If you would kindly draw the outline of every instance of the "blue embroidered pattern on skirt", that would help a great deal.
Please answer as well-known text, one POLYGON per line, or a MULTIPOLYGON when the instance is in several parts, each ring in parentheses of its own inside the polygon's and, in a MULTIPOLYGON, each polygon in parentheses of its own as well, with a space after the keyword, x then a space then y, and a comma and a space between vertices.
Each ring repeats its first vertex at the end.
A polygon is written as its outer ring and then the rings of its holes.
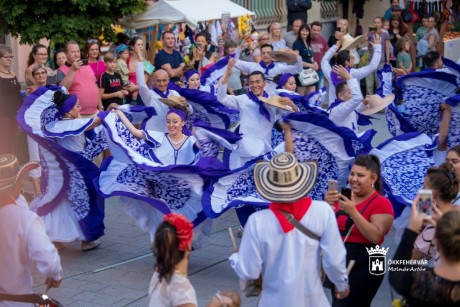
POLYGON ((253 174, 253 170, 252 169, 242 173, 233 183, 231 187, 227 192, 226 198, 224 203, 228 203, 232 201, 237 198, 243 198, 249 196, 258 194, 255 186, 253 174))
POLYGON ((133 191, 137 194, 141 196, 149 197, 153 195, 153 187, 151 186, 146 178, 148 177, 148 173, 134 165, 129 165, 122 170, 119 174, 116 179, 117 182, 124 185, 129 189, 133 191))
POLYGON ((156 198, 159 198, 163 200, 167 203, 171 210, 176 210, 181 209, 192 196, 191 186, 186 180, 182 179, 166 174, 160 173, 156 173, 155 176, 154 189, 156 198), (171 189, 172 186, 175 189, 171 189))
POLYGON ((47 161, 45 158, 43 151, 44 150, 40 145, 39 149, 40 165, 42 170, 40 184, 41 194, 36 197, 40 199, 41 199, 46 195, 48 194, 49 190, 49 183, 48 185, 49 177, 49 169, 47 161))
POLYGON ((448 139, 448 148, 450 148, 456 145, 460 144, 460 110, 452 110, 451 117, 448 139))
POLYGON ((272 148, 274 148, 279 144, 283 142, 284 142, 284 133, 279 131, 274 128, 272 128, 272 135, 271 140, 272 148))
POLYGON ((41 114, 40 120, 41 122, 40 124, 43 130, 46 125, 53 121, 58 120, 58 111, 56 107, 51 106, 51 107, 46 108, 41 114))
POLYGON ((143 156, 148 158, 149 157, 149 153, 148 152, 149 148, 146 144, 142 142, 142 143, 133 136, 119 118, 117 118, 116 121, 116 129, 125 146, 129 147, 143 156))
POLYGON ((403 133, 398 129, 396 123, 399 121, 393 111, 388 108, 387 108, 385 116, 386 116, 387 127, 391 135, 394 137, 399 135, 403 133))
POLYGON ((70 177, 69 184, 68 197, 69 203, 77 219, 78 220, 82 220, 88 215, 90 206, 89 201, 89 197, 87 189, 85 185, 84 179, 79 170, 73 163, 66 162, 66 165, 69 169, 70 177))
POLYGON ((431 166, 430 159, 428 159, 423 146, 420 146, 395 154, 383 161, 382 166, 382 176, 385 182, 390 188, 393 191, 384 191, 388 194, 404 197, 411 200, 415 198, 417 191, 423 186, 423 182, 427 169, 431 166))
POLYGON ((205 157, 217 157, 219 153, 219 144, 216 142, 212 140, 208 139, 200 139, 198 141, 200 145, 200 151, 199 156, 196 157, 196 161, 200 159, 198 158, 205 157))
POLYGON ((143 196, 161 199, 167 203, 168 207, 172 210, 177 210, 182 208, 192 196, 191 186, 187 181, 167 174, 145 171, 138 168, 134 165, 129 165, 121 172, 119 174, 116 179, 118 183, 125 185, 137 194, 143 196), (176 187, 173 189, 170 187, 176 187))
POLYGON ((102 129, 97 135, 94 139, 88 142, 84 150, 80 154, 84 157, 90 161, 91 161, 106 149, 108 148, 108 145, 106 135, 104 131, 102 129))
POLYGON ((315 139, 304 132, 293 130, 293 142, 296 144, 294 153, 300 163, 311 160, 316 160, 318 163, 318 174, 315 186, 307 195, 313 199, 322 200, 327 191, 328 186, 326 181, 329 179, 338 179, 339 168, 336 160, 332 154, 320 143, 315 139))
POLYGON ((416 131, 424 133, 430 136, 437 134, 439 129, 440 115, 439 107, 441 102, 443 101, 444 95, 428 88, 413 85, 409 85, 404 87, 403 95, 403 99, 406 112, 410 122, 416 131))

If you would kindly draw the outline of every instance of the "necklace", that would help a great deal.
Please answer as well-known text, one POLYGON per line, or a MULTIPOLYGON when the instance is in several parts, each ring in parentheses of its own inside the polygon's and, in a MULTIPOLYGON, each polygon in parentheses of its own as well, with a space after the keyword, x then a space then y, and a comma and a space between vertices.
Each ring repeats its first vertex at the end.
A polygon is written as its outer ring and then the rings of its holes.
POLYGON ((188 278, 186 274, 177 268, 176 267, 175 271, 177 274, 186 278, 188 278))
POLYGON ((170 136, 169 135, 168 133, 168 138, 173 145, 175 146, 180 144, 185 140, 186 136, 184 135, 182 135, 182 138, 178 141, 174 142, 170 136))

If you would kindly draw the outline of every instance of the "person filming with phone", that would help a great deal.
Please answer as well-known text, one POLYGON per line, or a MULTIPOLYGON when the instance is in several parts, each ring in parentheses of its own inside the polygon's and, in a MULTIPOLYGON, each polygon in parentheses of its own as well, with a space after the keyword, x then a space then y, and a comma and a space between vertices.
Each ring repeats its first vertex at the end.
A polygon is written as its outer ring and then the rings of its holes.
POLYGON ((82 117, 95 117, 99 110, 104 110, 99 92, 99 88, 97 84, 97 80, 93 70, 88 64, 88 60, 82 60, 81 57, 80 48, 77 42, 71 40, 66 45, 66 52, 67 62, 58 69, 65 75, 65 78, 58 84, 67 88, 70 94, 76 95, 78 97, 81 108, 81 113, 82 117))
POLYGON ((216 62, 216 59, 213 52, 212 48, 208 45, 208 41, 206 32, 201 32, 195 35, 195 46, 191 50, 190 58, 194 67, 197 71, 201 73, 202 68, 207 66, 216 62))
MULTIPOLYGON (((427 219, 432 217, 437 218, 441 215, 454 209, 453 201, 456 197, 459 190, 458 180, 456 176, 451 163, 445 163, 437 167, 430 167, 427 171, 424 182, 423 190, 419 191, 417 199, 418 199, 416 206, 420 214, 425 214, 427 219), (425 197, 426 191, 431 192, 429 198, 425 197)), ((435 268, 440 265, 440 255, 433 241, 435 234, 435 227, 429 223, 420 233, 415 240, 414 247, 412 254, 412 259, 433 259, 435 268)))
POLYGON ((383 243, 384 237, 389 231, 392 225, 394 217, 393 207, 388 199, 381 195, 381 167, 379 159, 373 155, 360 155, 356 159, 349 173, 348 180, 351 189, 343 188, 341 194, 337 191, 328 190, 324 200, 332 205, 335 212, 339 229, 347 251, 347 263, 351 260, 356 260, 355 265, 349 275, 349 282, 351 291, 349 296, 342 300, 338 300, 333 297, 333 306, 370 306, 373 299, 383 280, 384 275, 372 275, 369 271, 369 256, 366 248, 372 248, 383 243))
MULTIPOLYGON (((429 268, 419 265, 408 265, 402 261, 410 260, 413 245, 418 233, 426 219, 426 214, 419 211, 418 206, 419 196, 413 202, 409 224, 404 232, 400 243, 393 258, 392 269, 389 274, 389 281, 392 287, 400 294, 404 296, 405 302, 405 306, 416 306, 420 307, 427 306, 433 307, 440 306, 444 307, 451 306, 458 306, 460 301, 460 210, 450 210, 444 214, 435 223, 433 234, 435 239, 434 244, 439 254, 439 264, 433 268, 429 268)), ((435 208, 438 204, 434 208, 434 212, 439 211, 435 208)), ((433 191, 433 196, 438 192, 433 191)))

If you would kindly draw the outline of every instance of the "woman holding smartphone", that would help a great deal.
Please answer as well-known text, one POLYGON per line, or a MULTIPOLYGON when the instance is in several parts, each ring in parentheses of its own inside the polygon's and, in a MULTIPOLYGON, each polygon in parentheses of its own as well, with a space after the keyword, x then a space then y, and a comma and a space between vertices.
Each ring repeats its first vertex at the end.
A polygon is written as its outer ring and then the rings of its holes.
MULTIPOLYGON (((440 257, 439 266, 432 268, 416 265, 394 265, 394 270, 389 271, 389 282, 394 289, 405 298, 405 306, 428 306, 432 307, 439 306, 458 306, 460 299, 460 235, 460 211, 456 210, 452 210, 441 217, 436 223, 435 230, 436 246, 439 251, 440 257)), ((400 243, 392 260, 400 262, 410 260, 411 251, 411 247, 423 223, 424 216, 420 214, 415 207, 417 203, 413 203, 411 213, 409 224, 405 230, 400 243)))
POLYGON ((214 54, 212 48, 208 46, 208 42, 206 32, 201 32, 195 35, 195 46, 192 50, 190 59, 194 62, 192 62, 194 67, 200 74, 202 69, 210 64, 215 63, 216 59, 215 60, 214 54))
POLYGON ((347 252, 347 263, 351 260, 357 261, 349 276, 350 289, 354 289, 346 299, 340 300, 333 298, 333 306, 370 306, 373 299, 385 275, 372 275, 369 271, 369 256, 366 248, 372 248, 383 243, 384 237, 389 231, 392 225, 394 217, 393 208, 389 200, 380 194, 381 190, 381 168, 379 159, 373 155, 359 155, 355 161, 349 173, 348 180, 351 190, 351 199, 335 191, 328 191, 324 200, 332 205, 336 215, 337 221, 347 252))
MULTIPOLYGON (((428 169, 425 177, 423 189, 428 189, 432 191, 432 212, 438 212, 439 214, 443 214, 454 209, 453 200, 456 198, 459 191, 459 181, 455 175, 454 168, 451 163, 445 163, 437 167, 432 167, 428 169)), ((428 224, 421 232, 415 241, 412 256, 413 259, 429 259, 433 258, 435 267, 439 265, 440 256, 433 241, 435 229, 434 225, 428 224)))
MULTIPOLYGON (((460 145, 457 145, 448 150, 446 161, 447 162, 453 165, 453 171, 455 172, 456 176, 456 178, 460 178, 460 145)), ((452 202, 455 206, 460 206, 460 182, 459 185, 459 191, 456 197, 452 202)))

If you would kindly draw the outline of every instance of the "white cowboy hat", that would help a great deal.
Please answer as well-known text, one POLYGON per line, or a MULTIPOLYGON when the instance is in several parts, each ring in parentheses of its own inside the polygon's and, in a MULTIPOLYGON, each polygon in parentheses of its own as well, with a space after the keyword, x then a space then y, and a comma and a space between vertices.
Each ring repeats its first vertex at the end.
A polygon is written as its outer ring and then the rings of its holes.
POLYGON ((387 106, 393 102, 395 98, 395 94, 389 94, 383 98, 379 95, 375 94, 374 95, 370 95, 365 98, 368 102, 367 108, 360 112, 365 115, 371 115, 380 111, 387 107, 387 106))
POLYGON ((367 37, 364 35, 360 35, 355 38, 354 38, 349 34, 347 33, 346 35, 342 37, 341 42, 342 42, 340 50, 351 49, 356 48, 357 45, 362 43, 366 41, 367 37))
POLYGON ((276 62, 284 62, 288 64, 293 64, 297 63, 297 55, 291 52, 284 51, 280 50, 276 51, 274 51, 270 52, 270 57, 276 62))
POLYGON ((270 162, 266 161, 260 162, 255 165, 254 172, 254 179, 257 190, 260 195, 267 200, 279 203, 292 203, 304 197, 315 185, 318 169, 317 163, 314 161, 298 163, 294 155, 286 152, 275 155, 270 162))
POLYGON ((264 97, 258 97, 258 99, 264 103, 268 104, 287 111, 294 112, 295 112, 289 105, 285 105, 280 103, 279 100, 281 97, 277 95, 272 95, 272 96, 268 98, 264 97))

